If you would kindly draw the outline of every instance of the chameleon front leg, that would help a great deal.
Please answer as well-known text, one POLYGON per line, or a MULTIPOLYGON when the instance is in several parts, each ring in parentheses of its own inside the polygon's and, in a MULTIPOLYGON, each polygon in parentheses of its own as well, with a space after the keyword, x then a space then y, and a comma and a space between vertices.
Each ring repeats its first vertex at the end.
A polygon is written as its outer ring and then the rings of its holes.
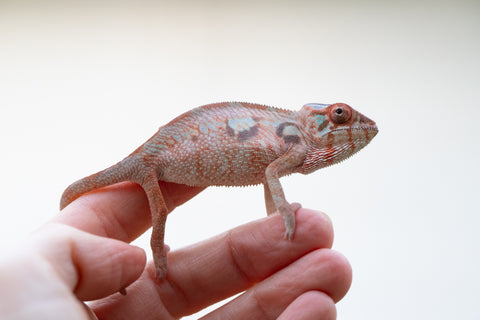
POLYGON ((273 200, 270 190, 268 186, 268 183, 264 183, 264 193, 265 203, 266 207, 267 215, 270 215, 277 211, 277 209, 273 200))
MULTIPOLYGON (((264 194, 266 207, 267 215, 268 216, 276 212, 278 210, 277 209, 274 202, 269 188, 267 183, 263 183, 264 189, 264 194)), ((299 203, 293 202, 295 203, 290 203, 290 205, 291 209, 295 212, 302 207, 300 203, 299 203)))
POLYGON ((159 280, 166 278, 167 268, 167 258, 168 248, 164 243, 165 228, 168 211, 167 207, 159 186, 157 175, 154 173, 145 177, 141 184, 146 194, 148 199, 152 217, 152 233, 150 242, 155 268, 155 278, 159 280))
POLYGON ((300 204, 293 204, 291 205, 286 201, 282 186, 280 185, 279 177, 285 174, 292 172, 294 168, 301 164, 304 159, 304 153, 302 149, 298 148, 292 148, 270 164, 266 169, 265 173, 266 181, 264 190, 267 210, 267 213, 270 214, 274 211, 273 206, 279 211, 283 218, 286 230, 285 233, 285 238, 291 240, 293 237, 295 229, 295 211, 300 208, 300 204))

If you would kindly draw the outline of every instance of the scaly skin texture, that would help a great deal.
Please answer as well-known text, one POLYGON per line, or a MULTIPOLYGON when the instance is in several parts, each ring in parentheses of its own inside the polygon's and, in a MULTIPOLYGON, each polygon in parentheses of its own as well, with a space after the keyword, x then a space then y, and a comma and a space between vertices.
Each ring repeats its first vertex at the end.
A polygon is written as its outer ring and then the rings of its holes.
POLYGON ((297 112, 250 103, 226 102, 198 107, 178 117, 163 127, 150 139, 126 158, 111 167, 73 183, 63 192, 60 208, 62 209, 80 196, 93 190, 124 181, 132 181, 141 185, 145 191, 149 201, 153 227, 151 242, 157 280, 165 278, 167 270, 167 250, 164 244, 164 232, 168 210, 159 187, 158 180, 202 187, 211 186, 243 186, 263 183, 267 215, 279 210, 284 220, 286 230, 285 238, 292 239, 295 229, 295 212, 300 206, 286 201, 279 178, 295 172, 306 174, 344 160, 367 145, 378 131, 374 122, 345 104, 307 104, 297 112))

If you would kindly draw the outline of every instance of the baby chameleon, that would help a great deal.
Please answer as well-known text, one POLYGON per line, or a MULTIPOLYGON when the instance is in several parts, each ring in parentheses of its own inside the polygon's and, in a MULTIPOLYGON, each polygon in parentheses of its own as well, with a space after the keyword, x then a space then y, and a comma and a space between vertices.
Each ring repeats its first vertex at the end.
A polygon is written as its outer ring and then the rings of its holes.
POLYGON ((141 185, 147 195, 151 212, 153 229, 151 239, 151 244, 157 280, 165 278, 167 270, 167 250, 164 245, 165 225, 168 211, 157 180, 195 186, 244 186, 263 183, 267 215, 277 211, 282 215, 285 226, 285 238, 292 239, 295 229, 295 212, 299 205, 288 205, 279 178, 295 172, 306 174, 344 160, 367 145, 378 131, 374 122, 344 103, 326 104, 309 103, 297 112, 250 103, 225 102, 202 106, 185 113, 159 129, 155 135, 122 161, 104 170, 75 182, 64 191, 60 206, 61 210, 82 195, 96 189, 124 181, 132 181, 141 185))

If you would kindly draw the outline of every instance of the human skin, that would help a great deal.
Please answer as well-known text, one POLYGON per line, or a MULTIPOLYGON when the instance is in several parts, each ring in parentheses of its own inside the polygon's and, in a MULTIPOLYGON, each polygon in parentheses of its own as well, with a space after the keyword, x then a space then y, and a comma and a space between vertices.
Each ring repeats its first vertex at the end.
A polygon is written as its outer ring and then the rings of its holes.
MULTIPOLYGON (((244 293, 204 317, 210 319, 336 319, 335 303, 345 295, 351 283, 351 269, 347 260, 339 253, 330 249, 333 241, 333 229, 330 220, 325 214, 302 208, 297 213, 297 230, 293 242, 283 239, 283 219, 277 214, 241 226, 207 240, 170 252, 167 278, 158 284, 154 278, 154 268, 151 262, 147 263, 143 249, 127 244, 149 229, 151 222, 147 199, 142 189, 134 183, 121 183, 81 197, 49 222, 34 232, 12 253, 3 255, 0 259, 0 319, 93 319, 93 312, 100 319, 177 319, 200 310, 240 292, 244 293), (127 295, 123 296, 117 292, 127 286, 127 295)), ((199 193, 202 188, 159 182, 170 211, 199 193)))

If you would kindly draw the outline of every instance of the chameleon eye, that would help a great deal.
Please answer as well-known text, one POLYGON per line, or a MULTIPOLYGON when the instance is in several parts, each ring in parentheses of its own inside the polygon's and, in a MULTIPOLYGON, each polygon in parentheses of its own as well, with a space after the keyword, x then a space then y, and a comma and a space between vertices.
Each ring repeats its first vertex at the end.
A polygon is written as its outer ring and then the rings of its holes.
POLYGON ((336 104, 335 106, 334 104, 330 115, 332 121, 336 124, 341 124, 345 123, 350 120, 352 112, 350 107, 344 104, 336 104))

